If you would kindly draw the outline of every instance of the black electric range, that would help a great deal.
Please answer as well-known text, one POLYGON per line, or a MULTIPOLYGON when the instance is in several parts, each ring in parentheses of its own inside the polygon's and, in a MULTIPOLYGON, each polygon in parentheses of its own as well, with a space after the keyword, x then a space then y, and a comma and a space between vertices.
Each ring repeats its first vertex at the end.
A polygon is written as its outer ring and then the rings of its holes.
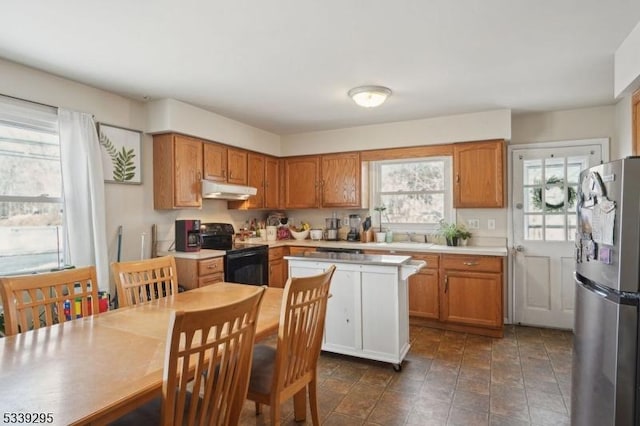
POLYGON ((226 223, 202 223, 200 228, 201 248, 206 249, 222 250, 225 251, 225 263, 224 267, 225 281, 247 284, 262 285, 268 285, 268 245, 262 244, 254 244, 242 242, 236 242, 234 237, 235 232, 232 224, 226 223))

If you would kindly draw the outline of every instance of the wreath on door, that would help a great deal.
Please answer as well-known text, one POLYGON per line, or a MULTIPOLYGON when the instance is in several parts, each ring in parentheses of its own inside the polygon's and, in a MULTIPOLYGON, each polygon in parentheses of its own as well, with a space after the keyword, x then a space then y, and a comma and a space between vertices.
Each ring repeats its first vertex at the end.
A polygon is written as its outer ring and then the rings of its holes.
MULTIPOLYGON (((555 211, 562 210, 565 205, 565 189, 567 194, 566 199, 569 205, 572 205, 576 199, 576 189, 571 186, 566 186, 564 179, 555 176, 551 176, 547 180, 544 188, 547 192, 544 204, 545 210, 550 211, 555 211), (547 191, 552 191, 554 188, 558 190, 550 193, 547 191)), ((535 208, 542 211, 542 193, 543 187, 534 189, 532 203, 535 208)))

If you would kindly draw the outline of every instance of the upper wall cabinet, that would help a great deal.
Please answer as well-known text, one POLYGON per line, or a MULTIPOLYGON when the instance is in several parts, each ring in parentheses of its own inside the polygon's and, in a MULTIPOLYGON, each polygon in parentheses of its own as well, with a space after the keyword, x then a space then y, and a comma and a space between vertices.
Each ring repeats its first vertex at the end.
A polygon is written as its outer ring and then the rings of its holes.
POLYGON ((244 201, 229 201, 228 206, 231 209, 257 209, 268 208, 275 209, 279 208, 279 163, 277 158, 250 152, 247 154, 248 174, 248 185, 257 188, 257 194, 244 201))
POLYGON ((360 190, 361 192, 361 174, 360 157, 359 153, 344 153, 346 154, 322 155, 321 171, 322 177, 320 184, 322 207, 360 207, 361 201, 360 190))
POLYGON ((461 143, 454 144, 454 208, 504 208, 504 198, 505 187, 504 183, 505 159, 505 144, 503 140, 494 140, 490 141, 461 143))
POLYGON ((198 208, 202 206, 201 189, 203 154, 203 141, 185 136, 173 134, 162 134, 153 136, 154 204, 154 209, 198 208))
POLYGON ((223 145, 205 142, 203 149, 204 162, 203 167, 203 171, 204 179, 241 185, 247 185, 247 151, 237 149, 229 148, 223 145))
POLYGON ((319 198, 320 170, 320 156, 306 156, 285 158, 283 176, 284 182, 284 203, 283 207, 286 209, 315 208, 320 207, 319 198))
POLYGON ((362 200, 361 195, 361 166, 359 153, 341 153, 328 155, 295 157, 285 158, 284 163, 284 185, 285 189, 284 202, 284 208, 292 209, 297 208, 315 208, 322 207, 326 208, 341 207, 361 207, 362 200))

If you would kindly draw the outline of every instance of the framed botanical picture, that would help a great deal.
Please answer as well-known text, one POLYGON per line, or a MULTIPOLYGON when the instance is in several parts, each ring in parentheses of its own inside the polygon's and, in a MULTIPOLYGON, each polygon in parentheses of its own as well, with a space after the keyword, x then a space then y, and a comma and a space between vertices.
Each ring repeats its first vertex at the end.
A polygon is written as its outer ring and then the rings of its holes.
POLYGON ((142 184, 141 156, 142 158, 141 145, 142 132, 102 123, 98 123, 98 130, 99 142, 101 147, 104 176, 105 182, 136 184, 142 184))

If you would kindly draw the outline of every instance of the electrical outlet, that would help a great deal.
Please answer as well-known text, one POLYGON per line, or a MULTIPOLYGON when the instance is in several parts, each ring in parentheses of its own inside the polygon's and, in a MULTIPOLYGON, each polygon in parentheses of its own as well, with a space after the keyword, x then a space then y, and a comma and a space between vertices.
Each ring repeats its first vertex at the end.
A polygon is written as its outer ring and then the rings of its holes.
POLYGON ((476 230, 479 229, 480 224, 479 223, 479 219, 468 219, 467 221, 467 225, 468 229, 472 230, 476 230))
POLYGON ((488 219, 487 224, 488 229, 491 230, 495 230, 496 228, 496 224, 495 219, 488 219))

